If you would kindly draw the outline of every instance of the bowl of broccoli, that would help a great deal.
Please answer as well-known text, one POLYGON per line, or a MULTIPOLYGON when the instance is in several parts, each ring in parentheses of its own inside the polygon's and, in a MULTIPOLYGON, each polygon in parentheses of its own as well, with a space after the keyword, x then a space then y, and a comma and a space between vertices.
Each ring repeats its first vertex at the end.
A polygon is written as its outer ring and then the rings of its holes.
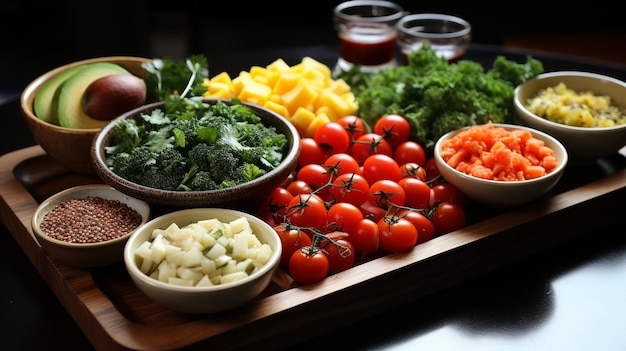
POLYGON ((126 194, 156 205, 184 208, 199 207, 219 207, 252 210, 260 197, 264 198, 277 186, 283 183, 296 168, 300 147, 300 137, 294 126, 277 113, 259 106, 234 100, 171 97, 167 100, 140 107, 114 119, 94 138, 91 150, 94 167, 98 176, 106 183, 126 194))

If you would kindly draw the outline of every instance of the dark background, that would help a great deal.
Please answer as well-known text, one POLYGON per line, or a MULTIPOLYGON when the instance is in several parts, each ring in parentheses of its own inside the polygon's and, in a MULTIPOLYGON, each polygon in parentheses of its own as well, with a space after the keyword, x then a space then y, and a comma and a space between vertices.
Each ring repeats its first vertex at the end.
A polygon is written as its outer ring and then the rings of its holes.
MULTIPOLYGON (((233 53, 254 49, 266 49, 279 47, 336 44, 336 36, 332 24, 332 10, 340 1, 281 2, 275 1, 166 1, 130 0, 94 1, 72 0, 53 1, 36 0, 32 1, 4 1, 0 7, 3 20, 0 25, 2 55, 0 55, 0 90, 19 91, 37 76, 54 67, 77 60, 99 56, 124 55, 181 59, 195 52, 209 57, 210 73, 220 72, 221 66, 211 67, 211 62, 233 53)), ((621 12, 606 3, 600 6, 590 3, 583 7, 566 4, 547 7, 546 1, 502 2, 472 1, 419 1, 397 0, 409 12, 437 12, 455 15, 465 18, 473 25, 473 43, 504 45, 509 37, 515 36, 540 40, 550 33, 565 33, 574 39, 553 45, 573 47, 584 45, 577 38, 602 40, 608 33, 613 37, 626 38, 626 25, 621 12)), ((622 45, 614 45, 604 50, 621 50, 626 55, 622 45)), ((249 62, 264 65, 270 62, 249 62)))

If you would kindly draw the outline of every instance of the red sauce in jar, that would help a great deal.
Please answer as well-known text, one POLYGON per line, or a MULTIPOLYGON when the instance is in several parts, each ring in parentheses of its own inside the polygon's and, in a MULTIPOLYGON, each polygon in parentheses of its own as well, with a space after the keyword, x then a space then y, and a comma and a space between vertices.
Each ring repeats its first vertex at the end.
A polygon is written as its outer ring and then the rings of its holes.
POLYGON ((396 38, 387 36, 372 36, 362 35, 364 36, 355 35, 349 36, 339 35, 340 45, 340 55, 344 60, 353 64, 374 66, 384 64, 389 62, 395 58, 396 38))

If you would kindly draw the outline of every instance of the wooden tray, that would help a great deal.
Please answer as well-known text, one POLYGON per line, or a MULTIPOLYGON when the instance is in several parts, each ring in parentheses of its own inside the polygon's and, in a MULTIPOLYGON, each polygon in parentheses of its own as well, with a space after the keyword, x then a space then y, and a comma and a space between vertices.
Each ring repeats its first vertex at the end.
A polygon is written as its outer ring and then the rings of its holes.
POLYGON ((98 178, 70 173, 49 158, 38 145, 0 156, 0 215, 7 228, 52 290, 96 348, 110 350, 117 349, 152 350, 208 348, 229 349, 248 347, 278 348, 302 342, 300 330, 306 328, 308 338, 327 332, 458 283, 544 249, 578 237, 593 230, 595 220, 617 219, 624 215, 622 201, 626 193, 626 151, 587 167, 569 168, 554 191, 534 203, 506 210, 496 210, 473 205, 468 208, 469 225, 462 229, 433 239, 417 246, 410 252, 380 257, 328 278, 319 284, 303 287, 294 286, 283 272, 279 272, 268 289, 251 303, 238 309, 219 314, 194 316, 176 313, 154 303, 137 290, 121 264, 95 269, 79 269, 67 266, 46 255, 37 242, 30 227, 31 217, 39 202, 54 193, 74 185, 102 182, 98 178))

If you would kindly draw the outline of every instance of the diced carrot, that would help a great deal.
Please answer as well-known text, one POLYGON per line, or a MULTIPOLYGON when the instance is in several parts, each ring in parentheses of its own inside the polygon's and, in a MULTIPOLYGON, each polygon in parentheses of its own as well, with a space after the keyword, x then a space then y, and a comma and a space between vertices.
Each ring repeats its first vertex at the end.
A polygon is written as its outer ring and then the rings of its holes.
POLYGON ((516 181, 536 178, 544 175, 558 166, 558 161, 554 155, 554 150, 546 146, 543 141, 534 137, 530 131, 526 130, 509 131, 502 127, 496 127, 491 122, 483 125, 471 127, 459 133, 454 137, 444 142, 441 156, 449 165, 464 173, 480 178, 507 181, 516 181))

